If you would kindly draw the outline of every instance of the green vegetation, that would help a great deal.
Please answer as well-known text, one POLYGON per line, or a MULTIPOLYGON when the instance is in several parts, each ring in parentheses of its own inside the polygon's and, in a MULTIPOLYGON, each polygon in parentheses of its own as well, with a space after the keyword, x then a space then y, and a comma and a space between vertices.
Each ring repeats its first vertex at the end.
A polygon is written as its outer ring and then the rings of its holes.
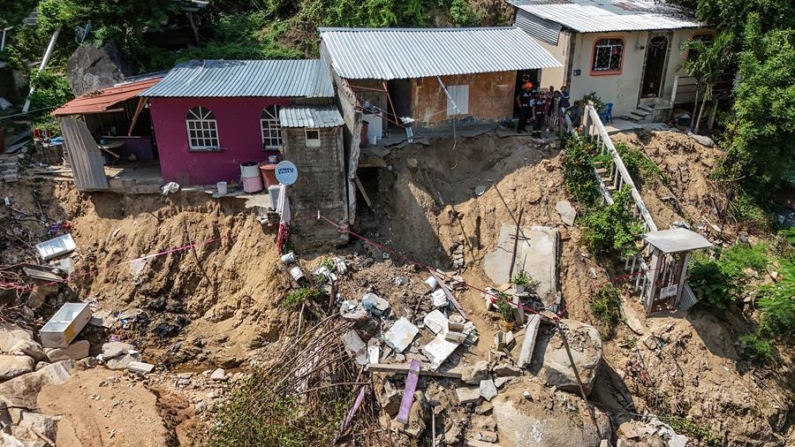
POLYGON ((742 244, 738 243, 725 250, 716 250, 716 260, 711 260, 701 253, 694 255, 689 267, 689 283, 699 300, 715 308, 723 309, 732 301, 738 297, 749 280, 748 269, 762 274, 768 265, 768 245, 763 243, 755 245, 742 244))
POLYGON ((650 159, 642 150, 628 145, 622 142, 615 144, 616 150, 619 154, 626 168, 638 188, 642 187, 646 183, 653 185, 659 182, 667 185, 669 181, 657 164, 650 159))
POLYGON ((758 363, 770 363, 773 359, 774 354, 774 349, 770 342, 761 338, 755 334, 746 334, 739 337, 739 341, 743 353, 750 361, 758 363))
POLYGON ((530 285, 531 281, 531 279, 525 272, 521 272, 517 274, 511 279, 511 283, 515 285, 525 286, 530 285))
POLYGON ((689 75, 697 81, 695 103, 698 103, 700 89, 703 87, 702 101, 698 114, 694 114, 691 120, 693 132, 698 133, 699 125, 705 111, 707 102, 713 99, 713 89, 732 62, 733 58, 732 46, 734 38, 730 32, 724 32, 718 34, 710 45, 699 39, 692 39, 684 43, 684 49, 692 56, 684 60, 683 67, 689 75))
POLYGON ((783 340, 791 337, 795 332, 795 262, 791 259, 781 260, 779 272, 782 278, 780 282, 762 288, 758 305, 761 312, 759 333, 766 337, 783 340))
POLYGON ((685 418, 679 417, 661 417, 661 419, 670 425, 676 432, 698 438, 707 447, 720 447, 722 444, 720 438, 713 434, 711 430, 707 427, 696 423, 685 418))
POLYGON ((598 96, 596 92, 590 92, 582 97, 581 102, 583 106, 587 105, 589 101, 593 103, 594 107, 597 111, 601 111, 605 105, 600 96, 598 96))
POLYGON ((291 292, 286 296, 282 302, 283 307, 291 309, 296 309, 307 300, 317 299, 323 296, 322 292, 316 289, 308 287, 304 287, 291 292))
POLYGON ((562 161, 564 169, 564 177, 566 186, 570 194, 579 202, 586 206, 593 206, 601 200, 601 195, 598 188, 598 182, 595 176, 593 160, 594 150, 588 141, 584 138, 578 135, 574 135, 569 137, 562 143, 566 149, 562 156, 562 161))
POLYGON ((514 322, 514 308, 510 302, 508 295, 503 292, 499 292, 497 296, 497 304, 498 312, 506 322, 514 322))
POLYGON ((586 243, 594 253, 606 254, 615 252, 623 256, 634 254, 637 250, 635 243, 643 232, 643 223, 629 211, 634 204, 629 186, 625 186, 622 190, 614 192, 612 196, 614 203, 588 209, 583 219, 585 228, 583 238, 586 243))
POLYGON ((622 320, 621 313, 621 305, 617 290, 612 284, 608 283, 601 287, 591 302, 591 310, 593 314, 598 320, 598 324, 601 337, 606 341, 614 338, 616 333, 616 329, 622 320))

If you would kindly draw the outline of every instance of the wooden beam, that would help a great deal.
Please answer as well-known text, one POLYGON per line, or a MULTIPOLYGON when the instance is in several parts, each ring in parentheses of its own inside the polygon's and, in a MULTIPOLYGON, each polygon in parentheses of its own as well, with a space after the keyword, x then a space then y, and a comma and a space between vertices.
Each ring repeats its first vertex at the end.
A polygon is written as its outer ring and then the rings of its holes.
POLYGON ((371 202, 360 181, 358 177, 357 178, 356 176, 355 181, 357 188, 362 194, 365 200, 365 201, 369 208, 373 208, 371 202))
POLYGON ((140 97, 134 115, 132 118, 129 130, 127 136, 131 136, 134 127, 140 114, 142 111, 146 102, 146 98, 140 97))
MULTIPOLYGON (((408 374, 410 368, 410 364, 404 364, 371 364, 366 366, 366 368, 369 372, 376 373, 408 374)), ((424 363, 420 365, 419 375, 423 376, 448 378, 461 379, 461 373, 457 372, 446 372, 430 371, 430 365, 424 363)))
POLYGON ((431 274, 437 281, 442 289, 445 293, 448 300, 453 303, 454 306, 461 315, 467 320, 471 320, 466 312, 457 300, 450 289, 444 282, 440 275, 432 269, 428 268, 431 274))

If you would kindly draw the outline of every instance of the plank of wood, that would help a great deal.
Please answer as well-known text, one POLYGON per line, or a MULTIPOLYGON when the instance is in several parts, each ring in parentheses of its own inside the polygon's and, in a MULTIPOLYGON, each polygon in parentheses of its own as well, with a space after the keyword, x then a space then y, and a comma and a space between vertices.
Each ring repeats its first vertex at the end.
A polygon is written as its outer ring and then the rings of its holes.
POLYGON ((371 202, 360 181, 358 177, 356 177, 355 180, 357 187, 362 194, 369 208, 373 208, 371 202))
POLYGON ((408 376, 405 383, 405 387, 398 415, 396 419, 399 423, 407 424, 409 420, 409 414, 414 398, 414 394, 416 390, 419 378, 421 363, 416 359, 411 361, 408 372, 408 376))
POLYGON ((439 285, 445 293, 448 300, 453 303, 454 306, 461 315, 467 320, 471 320, 466 312, 457 300, 453 294, 451 289, 445 284, 441 276, 437 272, 432 269, 428 269, 431 274, 437 281, 439 285))
MULTIPOLYGON (((369 364, 366 368, 369 372, 378 373, 407 374, 409 372, 410 364, 369 364)), ((461 372, 448 372, 430 371, 430 364, 421 364, 419 372, 419 375, 424 376, 461 379, 461 372)))

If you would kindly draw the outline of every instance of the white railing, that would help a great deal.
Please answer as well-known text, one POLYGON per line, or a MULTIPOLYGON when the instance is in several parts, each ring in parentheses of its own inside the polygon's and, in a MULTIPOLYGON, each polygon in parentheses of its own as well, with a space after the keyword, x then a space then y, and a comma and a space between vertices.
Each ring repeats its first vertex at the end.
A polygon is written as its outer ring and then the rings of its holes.
MULTIPOLYGON (((650 214, 628 171, 602 123, 597 110, 589 103, 585 108, 583 120, 583 131, 586 137, 592 139, 601 155, 608 155, 611 159, 602 172, 598 167, 595 172, 604 201, 608 204, 614 204, 611 192, 620 190, 626 186, 630 188, 631 196, 633 198, 632 213, 643 221, 644 233, 657 231, 657 227, 650 214)), ((634 287, 636 291, 640 291, 641 298, 645 303, 652 291, 651 283, 652 273, 644 258, 644 251, 647 255, 651 255, 651 249, 644 239, 642 251, 625 258, 625 268, 635 279, 634 287)))

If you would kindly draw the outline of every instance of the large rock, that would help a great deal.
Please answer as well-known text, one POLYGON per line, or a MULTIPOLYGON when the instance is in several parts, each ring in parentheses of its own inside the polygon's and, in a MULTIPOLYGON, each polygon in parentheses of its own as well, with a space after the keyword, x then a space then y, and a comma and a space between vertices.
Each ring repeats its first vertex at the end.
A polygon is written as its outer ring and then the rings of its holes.
POLYGON ((32 342, 33 338, 32 335, 26 331, 13 324, 8 323, 0 324, 0 350, 4 353, 11 353, 12 350, 18 342, 27 340, 32 342))
POLYGON ((46 350, 46 355, 50 362, 56 362, 64 360, 79 360, 89 356, 90 343, 86 340, 81 340, 72 343, 67 348, 55 348, 46 350))
MULTIPOLYGON (((539 339, 533 357, 532 370, 538 373, 548 386, 554 386, 562 390, 579 394, 579 386, 560 334, 557 330, 550 334, 539 334, 539 339)), ((601 362, 603 351, 601 339, 598 330, 591 326, 574 320, 561 320, 561 325, 564 329, 576 367, 586 393, 590 394, 601 362)))
MULTIPOLYGON (((563 393, 557 393, 551 398, 555 403, 552 409, 524 400, 510 400, 505 396, 499 396, 492 401, 500 442, 517 447, 599 447, 601 439, 591 421, 586 407, 582 400, 574 396, 563 393)), ((599 410, 594 409, 602 438, 611 439, 609 418, 599 410)))
POLYGON ((490 378, 490 364, 486 361, 479 361, 469 366, 465 366, 454 369, 461 372, 461 379, 464 383, 472 385, 479 385, 481 380, 485 380, 490 378))
POLYGON ((34 371, 36 363, 33 358, 27 356, 7 355, 0 355, 0 380, 8 380, 30 372, 34 371))
POLYGON ((112 43, 108 43, 99 48, 89 44, 79 46, 69 59, 67 65, 67 72, 68 80, 73 92, 77 96, 111 86, 123 81, 130 71, 121 58, 118 48, 112 43))
POLYGON ((39 441, 41 435, 51 440, 55 440, 57 433, 57 426, 58 418, 44 414, 24 411, 21 420, 17 426, 13 428, 13 432, 16 437, 33 441, 39 441))
POLYGON ((62 361, 45 367, 38 371, 20 376, 0 384, 0 401, 5 400, 9 406, 14 406, 28 408, 37 408, 37 395, 46 384, 59 384, 65 381, 69 377, 70 372, 74 365, 73 361, 62 361))
POLYGON ((42 346, 38 343, 34 341, 30 340, 20 340, 12 347, 9 353, 13 355, 25 355, 33 358, 34 360, 39 361, 45 359, 46 355, 42 346))
POLYGON ((103 359, 107 360, 121 356, 129 353, 129 351, 134 351, 134 346, 130 344, 119 342, 109 342, 102 345, 102 353, 103 359))

